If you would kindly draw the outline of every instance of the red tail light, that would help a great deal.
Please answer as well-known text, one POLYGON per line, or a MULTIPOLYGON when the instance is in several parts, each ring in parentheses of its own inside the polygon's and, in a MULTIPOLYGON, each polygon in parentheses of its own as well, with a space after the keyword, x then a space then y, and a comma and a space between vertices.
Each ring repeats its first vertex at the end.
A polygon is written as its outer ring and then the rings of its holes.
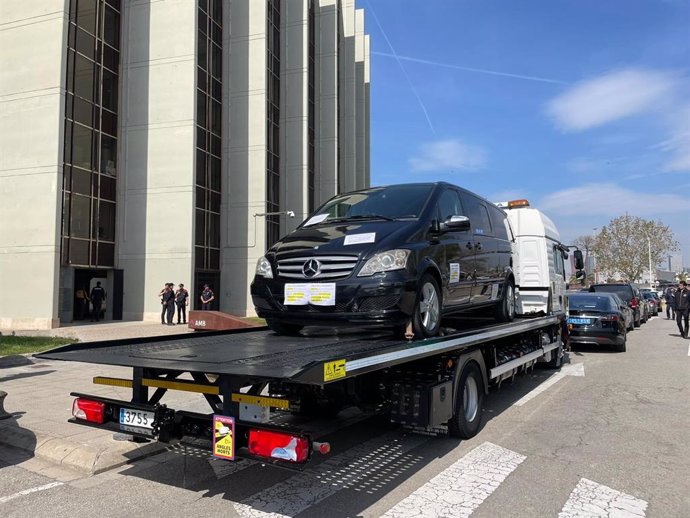
POLYGON ((611 321, 618 321, 620 320, 620 316, 616 314, 611 314, 603 317, 602 320, 611 321))
POLYGON ((249 434, 248 447, 250 453, 257 456, 290 461, 290 462, 301 463, 307 461, 309 454, 309 443, 308 438, 284 433, 262 430, 250 430, 249 434))
POLYGON ((99 424, 102 424, 104 421, 105 403, 79 398, 78 398, 73 401, 72 415, 76 418, 99 424))
POLYGON ((630 304, 631 308, 636 309, 638 305, 638 301, 634 296, 632 299, 631 297, 630 304))

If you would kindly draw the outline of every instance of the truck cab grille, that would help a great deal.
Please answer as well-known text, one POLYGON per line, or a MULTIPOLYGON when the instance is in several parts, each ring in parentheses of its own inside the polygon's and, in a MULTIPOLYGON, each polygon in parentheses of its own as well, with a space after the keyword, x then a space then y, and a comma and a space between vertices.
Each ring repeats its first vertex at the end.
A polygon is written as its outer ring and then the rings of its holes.
POLYGON ((326 279, 330 280, 343 279, 350 276, 358 261, 358 256, 306 256, 304 257, 295 257, 278 260, 278 276, 287 279, 312 280, 319 280, 326 279))

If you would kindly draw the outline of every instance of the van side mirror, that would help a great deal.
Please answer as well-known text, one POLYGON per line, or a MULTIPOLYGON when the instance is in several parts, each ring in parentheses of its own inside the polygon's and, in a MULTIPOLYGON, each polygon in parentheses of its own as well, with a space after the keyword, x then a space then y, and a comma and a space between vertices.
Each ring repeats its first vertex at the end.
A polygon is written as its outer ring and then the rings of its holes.
POLYGON ((444 231, 463 231, 470 230, 470 221, 468 217, 459 215, 450 216, 442 223, 441 228, 444 231))

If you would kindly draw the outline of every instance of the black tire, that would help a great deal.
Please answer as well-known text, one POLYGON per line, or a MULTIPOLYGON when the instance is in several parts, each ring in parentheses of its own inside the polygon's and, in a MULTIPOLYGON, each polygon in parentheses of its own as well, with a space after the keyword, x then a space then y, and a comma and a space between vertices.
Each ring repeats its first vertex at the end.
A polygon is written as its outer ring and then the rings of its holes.
POLYGON ((636 320, 635 319, 633 325, 635 328, 639 328, 641 325, 641 318, 640 318, 636 320))
POLYGON ((620 352, 626 352, 626 350, 627 336, 625 341, 621 344, 619 344, 615 345, 615 351, 620 352))
POLYGON ((442 304, 441 293, 436 279, 431 274, 424 274, 418 286, 417 293, 412 320, 413 331, 416 338, 427 338, 435 336, 439 333, 441 322, 441 312, 442 304))
POLYGON ((496 308, 496 320, 500 322, 510 322, 514 320, 515 316, 515 295, 514 284, 512 280, 508 279, 505 283, 503 291, 503 296, 496 308))
POLYGON ((279 335, 287 335, 289 336, 298 335, 304 326, 295 324, 290 324, 275 320, 271 319, 267 319, 267 324, 270 329, 279 335))
POLYGON ((468 439, 475 436, 480 430, 484 395, 484 384, 482 375, 479 367, 474 361, 470 361, 464 366, 460 377, 457 396, 455 402, 454 414, 449 423, 449 432, 452 437, 457 437, 463 439, 468 439))

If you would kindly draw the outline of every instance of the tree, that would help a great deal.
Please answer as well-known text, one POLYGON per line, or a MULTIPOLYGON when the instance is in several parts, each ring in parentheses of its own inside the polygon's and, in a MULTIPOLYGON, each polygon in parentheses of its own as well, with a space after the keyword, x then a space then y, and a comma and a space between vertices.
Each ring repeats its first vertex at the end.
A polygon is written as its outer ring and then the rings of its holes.
POLYGON ((620 274, 630 282, 635 282, 649 266, 649 243, 651 243, 651 260, 652 266, 659 264, 664 256, 678 249, 678 245, 670 228, 659 221, 655 222, 626 214, 610 221, 608 225, 604 226, 596 237, 593 247, 598 263, 598 269, 611 275, 620 274))

